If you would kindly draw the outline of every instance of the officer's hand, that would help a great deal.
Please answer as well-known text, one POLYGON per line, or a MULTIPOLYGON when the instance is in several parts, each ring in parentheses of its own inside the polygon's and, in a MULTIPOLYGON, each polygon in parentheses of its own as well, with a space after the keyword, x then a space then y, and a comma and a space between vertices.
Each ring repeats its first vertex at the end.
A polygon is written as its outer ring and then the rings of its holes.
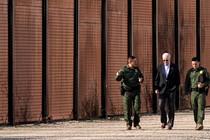
POLYGON ((122 71, 118 71, 116 74, 118 77, 118 75, 122 75, 124 73, 122 71))
POLYGON ((143 78, 138 78, 139 82, 141 83, 145 80, 143 78))
POLYGON ((159 90, 157 88, 155 91, 156 94, 159 94, 159 90))
POLYGON ((119 73, 119 72, 117 72, 116 74, 118 77, 119 73))
POLYGON ((203 87, 203 83, 199 82, 198 84, 198 88, 202 88, 203 87))

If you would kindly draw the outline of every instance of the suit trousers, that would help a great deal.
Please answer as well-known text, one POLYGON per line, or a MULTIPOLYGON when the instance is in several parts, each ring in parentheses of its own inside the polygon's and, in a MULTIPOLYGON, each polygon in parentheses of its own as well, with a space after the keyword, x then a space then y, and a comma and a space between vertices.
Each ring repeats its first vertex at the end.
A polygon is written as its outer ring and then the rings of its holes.
POLYGON ((160 94, 159 97, 159 104, 161 116, 160 120, 162 121, 160 122, 166 124, 164 125, 168 124, 168 126, 173 127, 174 123, 175 111, 175 91, 171 92, 167 91, 169 92, 165 92, 164 94, 160 94), (168 121, 167 123, 167 118, 166 107, 168 111, 168 121))
POLYGON ((132 122, 131 118, 132 114, 132 106, 134 110, 134 118, 133 123, 134 121, 134 126, 135 128, 138 124, 139 126, 140 118, 140 103, 141 105, 140 98, 140 92, 139 90, 135 90, 137 91, 129 92, 126 91, 123 97, 123 102, 124 114, 124 118, 126 122, 126 125, 128 125, 132 126, 132 122))

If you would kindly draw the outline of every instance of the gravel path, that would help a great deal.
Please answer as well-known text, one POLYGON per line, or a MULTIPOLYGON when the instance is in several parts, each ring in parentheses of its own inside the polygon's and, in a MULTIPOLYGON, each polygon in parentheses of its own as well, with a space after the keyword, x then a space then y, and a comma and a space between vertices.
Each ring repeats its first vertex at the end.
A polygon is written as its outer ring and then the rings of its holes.
POLYGON ((43 124, 33 125, 35 124, 20 125, 13 127, 0 127, 0 140, 28 139, 47 140, 99 140, 134 140, 168 140, 166 139, 175 140, 210 140, 210 109, 206 109, 206 117, 204 123, 204 130, 199 131, 195 129, 195 124, 193 120, 193 116, 192 111, 187 110, 187 111, 176 112, 175 120, 175 124, 172 130, 164 129, 160 129, 159 115, 150 114, 146 114, 142 115, 141 119, 141 123, 142 129, 138 130, 132 128, 132 130, 125 130, 125 123, 122 118, 101 120, 72 121, 51 123, 49 124, 43 124))

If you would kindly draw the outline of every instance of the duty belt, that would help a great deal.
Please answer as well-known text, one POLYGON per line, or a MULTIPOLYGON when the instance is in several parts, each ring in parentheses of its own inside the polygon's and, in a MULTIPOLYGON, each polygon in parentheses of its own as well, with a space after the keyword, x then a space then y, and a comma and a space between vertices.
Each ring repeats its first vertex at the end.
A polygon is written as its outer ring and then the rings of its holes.
POLYGON ((131 92, 135 91, 140 89, 140 86, 135 86, 137 87, 130 87, 127 89, 126 90, 126 91, 131 92))
POLYGON ((191 88, 191 91, 195 91, 200 93, 205 92, 205 88, 191 88))
POLYGON ((191 88, 191 91, 195 91, 198 92, 198 88, 191 88))

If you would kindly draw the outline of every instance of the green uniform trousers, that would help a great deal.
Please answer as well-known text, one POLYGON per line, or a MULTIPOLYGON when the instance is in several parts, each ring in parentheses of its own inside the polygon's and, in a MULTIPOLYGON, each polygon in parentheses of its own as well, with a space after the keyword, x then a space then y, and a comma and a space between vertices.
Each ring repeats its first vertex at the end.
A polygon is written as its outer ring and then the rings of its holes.
POLYGON ((140 118, 140 92, 138 89, 137 91, 129 92, 125 92, 124 96, 123 97, 123 102, 124 114, 124 118, 126 122, 126 125, 128 125, 132 126, 132 122, 131 118, 132 114, 132 106, 134 110, 134 126, 135 128, 138 124, 139 126, 140 118))
POLYGON ((199 123, 203 124, 204 117, 205 113, 206 101, 206 97, 205 93, 200 93, 193 91, 192 90, 190 98, 191 100, 191 104, 193 111, 194 116, 194 120, 196 124, 199 123))

